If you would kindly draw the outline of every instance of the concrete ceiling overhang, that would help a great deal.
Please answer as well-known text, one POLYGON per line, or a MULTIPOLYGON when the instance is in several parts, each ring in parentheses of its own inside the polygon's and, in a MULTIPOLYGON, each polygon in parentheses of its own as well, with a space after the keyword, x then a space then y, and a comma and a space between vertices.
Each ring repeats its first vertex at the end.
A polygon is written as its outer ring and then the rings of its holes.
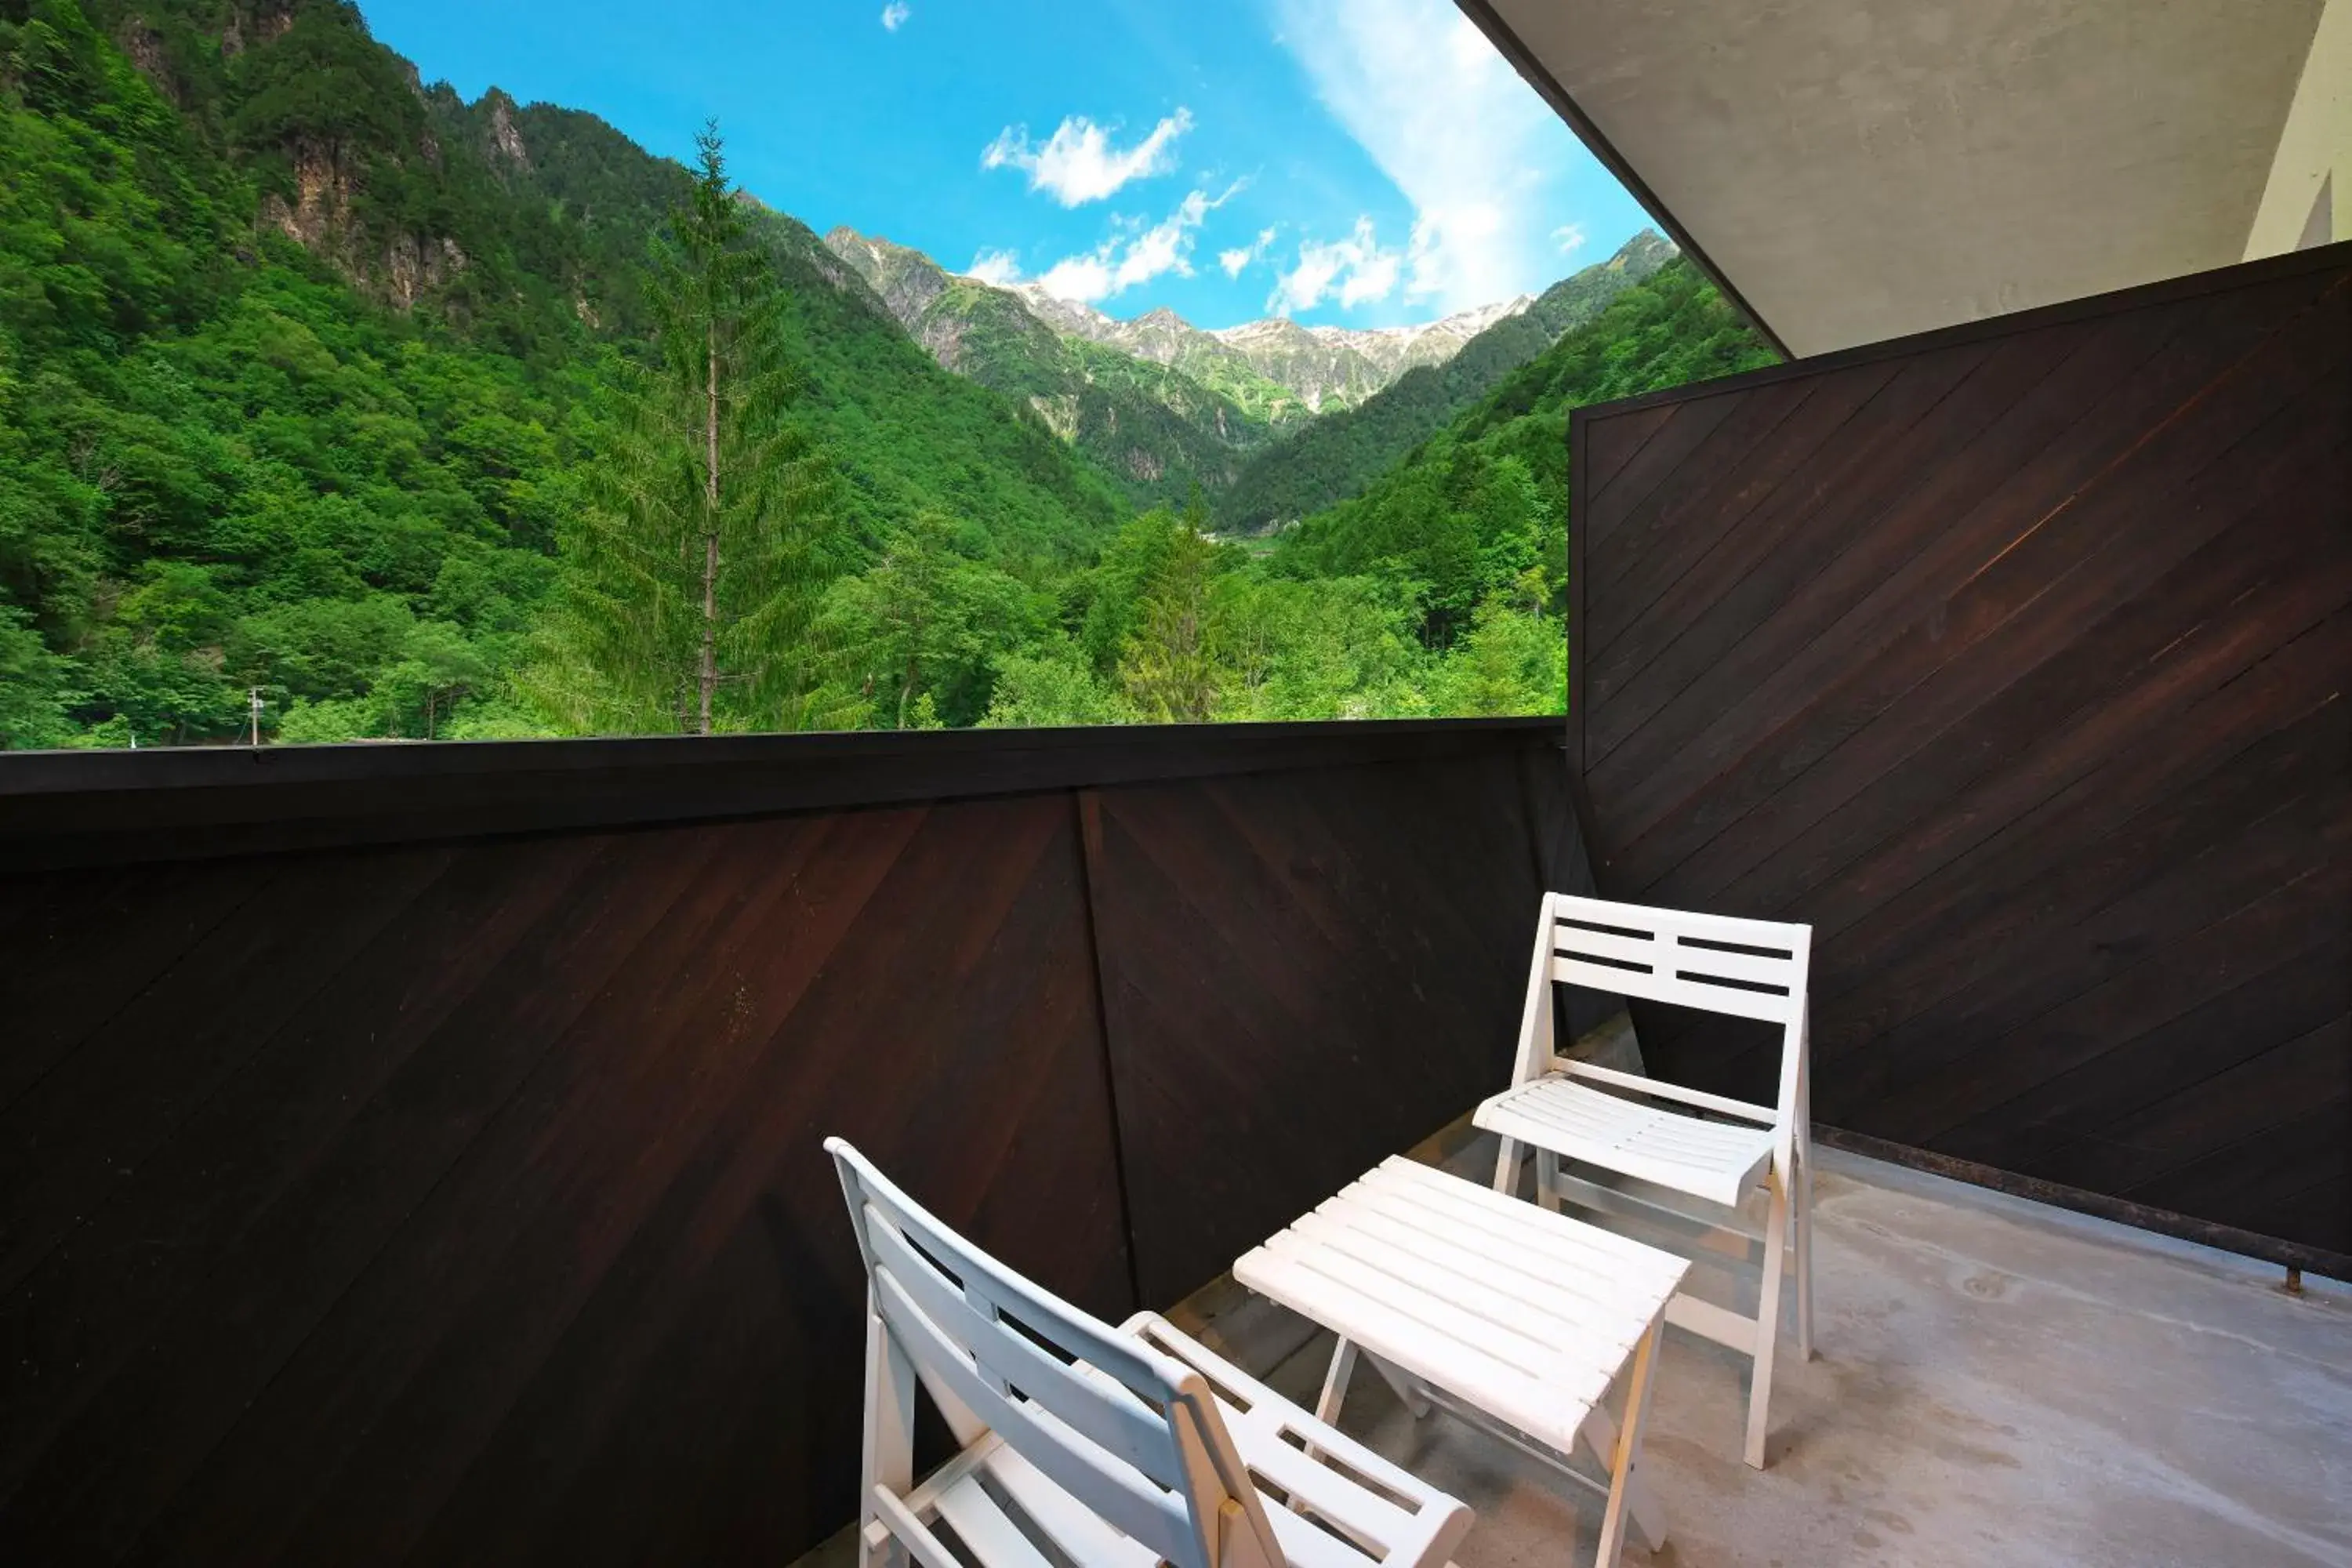
POLYGON ((1791 353, 1813 354, 2231 264, 2244 258, 2326 0, 1456 0, 1622 181, 1791 353))

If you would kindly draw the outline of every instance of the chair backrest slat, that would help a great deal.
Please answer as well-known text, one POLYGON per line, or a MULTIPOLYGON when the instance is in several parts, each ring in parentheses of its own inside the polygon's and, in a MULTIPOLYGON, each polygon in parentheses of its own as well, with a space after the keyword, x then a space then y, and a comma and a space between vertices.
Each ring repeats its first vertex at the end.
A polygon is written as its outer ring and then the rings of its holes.
POLYGON ((896 1225, 869 1226, 868 1235, 880 1269, 896 1279, 929 1323, 924 1326, 961 1349, 1000 1397, 1008 1387, 1034 1401, 1097 1445, 1111 1452, 1165 1489, 1181 1485, 1182 1466, 1166 1420, 1108 1374, 1088 1375, 1074 1364, 1065 1364, 1002 1319, 992 1321, 934 1266, 920 1257, 896 1225))
POLYGON ((1629 971, 1579 961, 1565 955, 1557 955, 1553 964, 1553 977, 1564 983, 1653 1000, 1753 1018, 1770 1023, 1785 1023, 1788 1009, 1784 996, 1744 991, 1735 987, 1711 985, 1671 975, 1629 974, 1629 971))
POLYGON ((1811 931, 1807 926, 1727 918, 1554 895, 1547 917, 1556 979, 1607 992, 1787 1025, 1802 1016, 1811 931))
MULTIPOLYGON (((959 1404, 1080 1504, 1178 1568, 1208 1568, 1225 1498, 1248 1483, 1205 1383, 1182 1363, 1060 1300, 971 1244, 910 1200, 845 1142, 831 1138, 825 1145, 835 1160, 872 1288, 874 1306, 892 1341, 936 1398, 959 1404)), ((1253 1490, 1242 1501, 1252 1529, 1272 1541, 1253 1490)))
POLYGON ((1782 1053, 1774 1115, 1784 1142, 1805 1113, 1810 926, 1678 911, 1552 893, 1545 896, 1513 1081, 1527 1082, 1555 1068, 1552 982, 1766 1022, 1782 1027, 1782 1053))
POLYGON ((876 1275, 875 1303, 893 1335, 926 1383, 939 1383, 1057 1485, 1122 1531, 1168 1560, 1182 1563, 1196 1555, 1195 1531, 1182 1494, 1163 1490, 1098 1447, 1079 1438, 1039 1406, 1003 1395, 971 1363, 953 1353, 925 1355, 923 1351, 947 1349, 898 1279, 886 1271, 876 1275))

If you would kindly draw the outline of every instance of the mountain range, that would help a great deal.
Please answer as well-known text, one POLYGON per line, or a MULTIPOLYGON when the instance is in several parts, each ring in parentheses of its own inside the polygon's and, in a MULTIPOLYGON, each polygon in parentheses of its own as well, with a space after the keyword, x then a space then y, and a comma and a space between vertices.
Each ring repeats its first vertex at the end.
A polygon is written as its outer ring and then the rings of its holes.
POLYGON ((824 235, 824 247, 865 283, 892 317, 943 367, 1024 401, 1056 434, 1120 480, 1139 502, 1182 503, 1197 489, 1225 527, 1253 532, 1353 493, 1370 475, 1484 394, 1502 375, 1596 312, 1621 289, 1649 275, 1675 254, 1671 243, 1645 229, 1612 257, 1545 289, 1412 326, 1375 329, 1305 326, 1283 316, 1204 331, 1163 307, 1124 321, 1026 282, 1002 287, 950 271, 919 250, 841 226, 824 235), (1304 458, 1305 473, 1290 478, 1294 452, 1304 458))

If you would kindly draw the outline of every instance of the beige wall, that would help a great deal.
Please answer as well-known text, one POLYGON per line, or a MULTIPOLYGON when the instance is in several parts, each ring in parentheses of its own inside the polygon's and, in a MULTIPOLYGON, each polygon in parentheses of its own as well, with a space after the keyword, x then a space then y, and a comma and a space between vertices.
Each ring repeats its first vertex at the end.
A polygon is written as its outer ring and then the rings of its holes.
POLYGON ((2329 0, 2318 24, 2244 252, 2247 259, 2290 251, 2305 243, 2352 238, 2352 0, 2329 0), (2332 211, 2325 234, 2305 235, 2322 184, 2329 185, 2332 211))

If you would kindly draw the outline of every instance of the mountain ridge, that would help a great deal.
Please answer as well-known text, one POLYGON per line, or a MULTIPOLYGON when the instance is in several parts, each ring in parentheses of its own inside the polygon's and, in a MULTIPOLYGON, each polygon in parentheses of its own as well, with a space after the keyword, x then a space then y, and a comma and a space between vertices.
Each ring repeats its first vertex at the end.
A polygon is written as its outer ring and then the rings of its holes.
POLYGON ((1488 323, 1443 360, 1409 368, 1362 403, 1328 415, 1253 456, 1218 500, 1215 514, 1221 531, 1256 534, 1348 500, 1471 406, 1507 376, 1601 311, 1623 289, 1654 275, 1679 253, 1654 230, 1643 229, 1607 259, 1559 280, 1537 296, 1491 309, 1488 323))
MULTIPOLYGON (((1406 377, 1440 372, 1475 343, 1486 343, 1478 374, 1448 382, 1442 407, 1402 422, 1424 435, 1510 367, 1538 352, 1582 316, 1561 301, 1591 294, 1594 309, 1611 289, 1562 280, 1539 295, 1521 295, 1417 324, 1379 328, 1309 325, 1279 315, 1216 329, 1198 328, 1164 304, 1126 320, 1052 294, 1034 281, 1001 284, 951 270, 923 251, 842 225, 826 232, 822 243, 942 367, 1022 400, 1057 434, 1117 479, 1139 503, 1182 503, 1196 487, 1214 501, 1280 453, 1315 424, 1369 407, 1406 377)), ((1651 257, 1641 236, 1609 262, 1574 275, 1628 282, 1646 272, 1627 258, 1651 257)), ((1395 440, 1382 441, 1383 454, 1402 450, 1395 440)))
POLYGON ((1018 400, 1061 438, 1117 479, 1138 504, 1184 504, 1194 487, 1215 492, 1229 484, 1244 453, 1268 437, 1268 422, 1238 401, 1167 364, 1151 362, 1061 331, 1032 311, 1018 294, 948 270, 919 250, 841 226, 824 236, 822 248, 856 278, 905 331, 944 369, 1018 400))

